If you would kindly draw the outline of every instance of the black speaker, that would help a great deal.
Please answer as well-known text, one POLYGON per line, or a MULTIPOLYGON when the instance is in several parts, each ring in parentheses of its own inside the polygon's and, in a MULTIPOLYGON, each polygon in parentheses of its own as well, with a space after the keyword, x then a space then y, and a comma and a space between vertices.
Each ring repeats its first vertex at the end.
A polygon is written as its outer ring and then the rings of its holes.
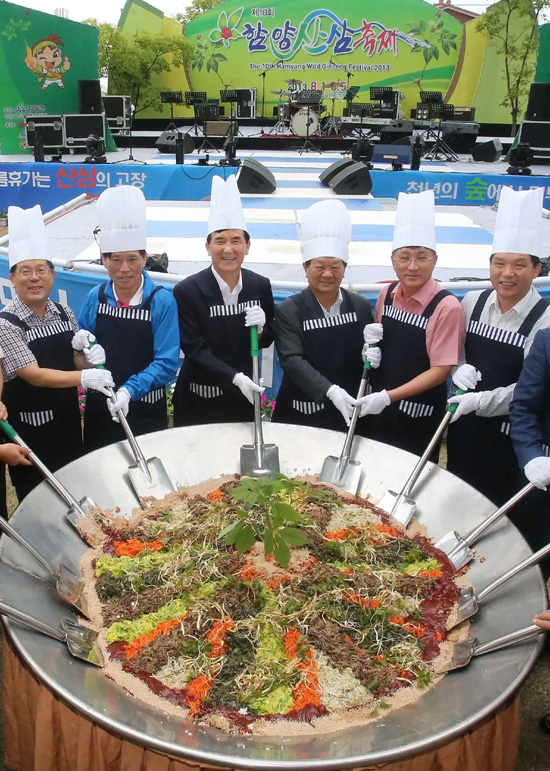
POLYGON ((530 87, 529 99, 525 116, 525 120, 530 121, 550 121, 550 83, 532 83, 530 87))
POLYGON ((78 80, 79 106, 79 110, 80 114, 101 114, 103 111, 103 107, 101 94, 100 81, 98 80, 78 80))
POLYGON ((319 180, 323 185, 329 186, 334 176, 356 162, 354 162, 351 158, 344 158, 333 163, 324 170, 319 176, 319 180))
POLYGON ((178 139, 178 135, 181 135, 183 143, 183 151, 186 155, 192 153, 194 149, 194 143, 192 137, 187 133, 183 134, 176 130, 165 130, 156 141, 155 145, 161 153, 176 153, 176 144, 178 139))
POLYGON ((497 162, 501 157, 503 150, 500 139, 494 139, 480 144, 476 144, 471 150, 473 160, 487 162, 497 162))
POLYGON ((247 158, 243 163, 237 178, 237 184, 238 188, 241 193, 249 193, 266 194, 273 193, 277 187, 274 175, 264 165, 253 159, 247 158))
POLYGON ((372 182, 369 170, 367 166, 361 162, 355 162, 334 176, 330 182, 330 186, 335 193, 339 195, 368 195, 372 188, 372 182))
POLYGON ((521 123, 519 131, 519 142, 526 142, 530 144, 531 148, 550 149, 550 122, 536 121, 525 121, 521 123))

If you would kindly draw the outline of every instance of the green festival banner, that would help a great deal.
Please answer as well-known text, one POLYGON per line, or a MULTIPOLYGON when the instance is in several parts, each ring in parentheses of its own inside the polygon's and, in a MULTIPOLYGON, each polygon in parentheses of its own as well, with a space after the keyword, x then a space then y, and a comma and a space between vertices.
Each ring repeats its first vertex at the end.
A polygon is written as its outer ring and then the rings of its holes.
POLYGON ((0 70, 2 74, 2 82, 0 86, 0 106, 2 117, 0 133, 1 150, 3 154, 28 152, 25 134, 25 117, 32 115, 50 115, 79 114, 78 83, 79 79, 98 79, 98 32, 96 28, 6 2, 0 2, 0 70))
POLYGON ((185 36, 196 45, 188 73, 191 87, 214 97, 223 88, 257 88, 258 111, 261 115, 263 97, 265 115, 272 114, 271 108, 278 100, 277 91, 288 91, 288 81, 298 81, 298 88, 321 89, 329 99, 338 99, 340 107, 348 86, 359 86, 356 102, 368 101, 371 86, 390 86, 402 93, 401 111, 407 115, 419 100, 419 92, 433 90, 447 92, 455 71, 464 32, 462 23, 423 0, 349 0, 345 4, 332 1, 320 5, 318 0, 299 0, 256 1, 230 0, 199 16, 185 27, 185 36), (265 72, 265 94, 261 79, 265 72))

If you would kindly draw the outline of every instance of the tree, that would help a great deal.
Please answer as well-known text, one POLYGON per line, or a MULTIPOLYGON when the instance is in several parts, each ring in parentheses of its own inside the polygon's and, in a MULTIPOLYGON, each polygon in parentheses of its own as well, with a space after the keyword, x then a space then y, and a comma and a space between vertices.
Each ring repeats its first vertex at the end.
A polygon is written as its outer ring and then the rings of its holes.
MULTIPOLYGON (((160 98, 161 84, 159 80, 163 73, 182 66, 190 61, 193 47, 183 36, 164 35, 162 34, 152 35, 146 32, 139 32, 134 35, 129 35, 109 24, 100 24, 99 29, 99 73, 101 77, 108 77, 108 94, 130 94, 136 114, 150 108, 159 113, 163 108, 160 98)), ((87 23, 98 26, 96 20, 87 20, 87 23)))
POLYGON ((477 29, 486 33, 487 40, 493 42, 496 51, 502 58, 505 71, 506 95, 501 105, 510 108, 512 123, 512 136, 516 133, 518 118, 523 111, 536 67, 536 54, 538 46, 538 34, 539 20, 544 11, 550 7, 550 0, 499 0, 501 1, 489 7, 485 14, 477 23, 477 29))
POLYGON ((177 13, 174 18, 184 26, 201 14, 220 4, 227 0, 191 0, 184 13, 177 13))

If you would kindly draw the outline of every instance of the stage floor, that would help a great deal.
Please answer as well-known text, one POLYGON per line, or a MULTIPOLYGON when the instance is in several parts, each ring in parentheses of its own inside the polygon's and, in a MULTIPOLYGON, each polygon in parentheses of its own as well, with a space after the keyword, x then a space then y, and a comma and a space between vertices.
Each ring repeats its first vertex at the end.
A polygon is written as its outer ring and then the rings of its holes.
MULTIPOLYGON (((237 153, 240 158, 254 157, 271 170, 277 179, 277 190, 271 195, 242 195, 252 243, 245 265, 275 281, 303 281, 299 235, 299 219, 302 211, 316 201, 335 196, 331 189, 321 185, 318 178, 321 171, 342 156, 337 153, 309 153, 301 156, 296 152, 245 151, 237 153)), ((435 208, 438 239, 438 261, 434 277, 443 281, 467 277, 482 279, 488 277, 488 263, 496 213, 494 207, 439 205, 435 208)), ((170 262, 170 271, 188 276, 210 264, 205 248, 209 203, 205 201, 149 201, 147 210, 148 228, 148 252, 153 253, 167 252, 170 262)), ((353 239, 346 279, 352 285, 388 280, 394 278, 390 260, 391 243, 396 204, 396 199, 353 196, 336 196, 344 201, 350 211, 353 227, 353 239)), ((48 224, 48 233, 55 241, 55 256, 60 259, 95 260, 99 255, 92 233, 97 223, 91 204, 48 224)), ((453 175, 463 171, 504 174, 507 166, 506 162, 495 164, 475 164, 471 160, 460 163, 423 163, 420 167, 453 175)), ((138 148, 133 151, 135 157, 148 163, 175 164, 174 156, 161 154, 150 148, 138 148)), ((546 250, 550 255, 550 220, 544 220, 546 250)), ((107 155, 110 163, 124 156, 124 151, 107 155)), ((533 167, 533 173, 548 174, 549 167, 533 167)), ((216 162, 223 155, 212 152, 210 162, 216 162)), ((197 155, 186 156, 186 163, 196 162, 197 155)), ((82 162, 82 157, 69 156, 66 160, 82 162)))

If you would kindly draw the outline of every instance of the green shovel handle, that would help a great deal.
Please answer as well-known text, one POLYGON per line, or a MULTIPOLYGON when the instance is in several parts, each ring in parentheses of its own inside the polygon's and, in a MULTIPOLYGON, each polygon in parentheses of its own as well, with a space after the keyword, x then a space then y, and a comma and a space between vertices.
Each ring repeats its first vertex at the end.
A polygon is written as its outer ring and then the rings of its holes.
POLYGON ((258 329, 256 325, 250 327, 251 352, 252 358, 259 358, 259 342, 258 329))
POLYGON ((6 436, 11 440, 15 440, 19 438, 17 431, 10 425, 10 423, 5 420, 0 420, 0 427, 6 436))
MULTIPOLYGON (((449 405, 448 404, 447 410, 449 413, 454 414, 459 406, 458 403, 453 403, 449 405)), ((464 394, 467 392, 466 390, 458 389, 456 393, 454 394, 455 396, 464 394)))
MULTIPOLYGON (((368 371, 372 369, 372 367, 370 363, 367 358, 365 358, 363 368, 364 371, 368 371)), ((378 343, 374 343, 376 344, 371 344, 370 343, 369 348, 373 348, 378 346, 378 343)))
MULTIPOLYGON (((95 341, 92 341, 89 336, 88 339, 88 349, 92 348, 95 343, 95 341)), ((106 367, 102 364, 98 364, 100 365, 94 365, 94 368, 102 370, 106 369, 104 368, 106 367)))

